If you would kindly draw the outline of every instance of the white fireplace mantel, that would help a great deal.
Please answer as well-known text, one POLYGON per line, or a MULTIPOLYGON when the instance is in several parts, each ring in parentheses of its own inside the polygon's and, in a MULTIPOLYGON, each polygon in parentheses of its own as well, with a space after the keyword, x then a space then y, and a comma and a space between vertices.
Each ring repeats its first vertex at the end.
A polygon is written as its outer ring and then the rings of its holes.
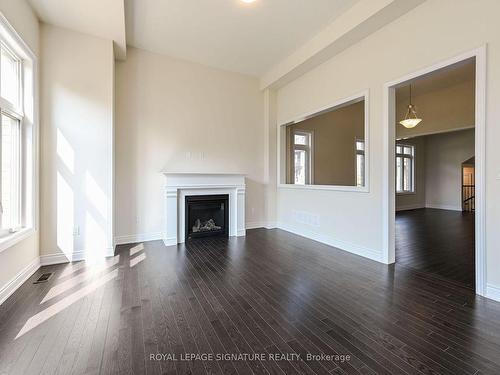
POLYGON ((164 219, 165 217, 163 240, 166 246, 176 245, 185 241, 185 201, 186 196, 199 195, 205 195, 228 194, 229 198, 229 236, 243 236, 246 234, 245 227, 245 174, 199 173, 185 173, 163 172, 165 180, 164 219))

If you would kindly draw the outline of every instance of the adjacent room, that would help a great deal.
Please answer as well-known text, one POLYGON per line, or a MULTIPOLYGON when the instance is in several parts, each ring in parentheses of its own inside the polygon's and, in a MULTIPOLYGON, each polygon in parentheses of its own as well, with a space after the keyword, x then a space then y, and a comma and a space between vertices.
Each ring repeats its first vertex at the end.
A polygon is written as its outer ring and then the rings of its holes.
POLYGON ((405 83, 396 90, 396 105, 397 117, 402 120, 396 124, 396 263, 475 289, 475 282, 475 123, 475 59, 468 59, 405 83), (405 122, 405 118, 410 118, 410 123, 405 122))
POLYGON ((469 375, 500 374, 500 150, 496 143, 500 136, 500 1, 489 0, 0 0, 0 374, 308 374, 430 374, 469 375))

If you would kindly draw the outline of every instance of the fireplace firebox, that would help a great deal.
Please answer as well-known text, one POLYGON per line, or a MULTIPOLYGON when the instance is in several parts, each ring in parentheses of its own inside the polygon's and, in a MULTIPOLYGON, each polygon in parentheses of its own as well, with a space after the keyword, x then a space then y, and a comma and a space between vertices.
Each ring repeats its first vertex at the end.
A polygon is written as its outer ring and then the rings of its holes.
POLYGON ((228 236, 229 212, 229 195, 225 194, 219 195, 194 195, 185 197, 185 240, 199 237, 216 236, 228 236))

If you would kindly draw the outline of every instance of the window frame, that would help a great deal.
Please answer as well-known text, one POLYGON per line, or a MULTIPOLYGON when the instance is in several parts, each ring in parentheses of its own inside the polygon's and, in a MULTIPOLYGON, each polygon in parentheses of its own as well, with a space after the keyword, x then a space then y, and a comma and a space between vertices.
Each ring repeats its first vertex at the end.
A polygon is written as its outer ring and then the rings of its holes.
POLYGON ((369 122, 370 114, 369 110, 370 106, 369 89, 363 91, 336 101, 332 103, 320 108, 295 117, 287 121, 278 121, 277 127, 278 129, 278 135, 276 138, 277 162, 276 182, 278 189, 315 190, 346 191, 349 192, 370 193, 370 135, 369 122), (287 127, 310 118, 337 108, 355 103, 360 101, 364 101, 364 128, 365 150, 365 186, 327 185, 301 185, 286 183, 287 160, 286 144, 287 146, 287 127))
MULTIPOLYGON (((292 137, 291 158, 295 163, 295 151, 300 150, 305 152, 306 157, 305 168, 306 166, 305 175, 305 184, 300 184, 292 183, 295 185, 305 185, 312 184, 314 180, 313 174, 314 168, 313 164, 314 146, 314 131, 303 130, 299 129, 295 129, 292 133, 292 137), (295 144, 295 135, 300 135, 305 136, 308 140, 307 145, 295 144)), ((295 181, 295 165, 292 166, 293 174, 293 181, 295 181)))
POLYGON ((354 145, 354 149, 355 157, 354 161, 355 167, 354 165, 355 175, 355 183, 357 187, 362 187, 365 185, 366 181, 365 182, 366 174, 366 168, 365 164, 366 160, 365 149, 366 145, 365 144, 365 140, 360 138, 355 138, 354 145), (362 155, 363 157, 363 161, 362 166, 363 170, 362 179, 362 185, 358 184, 358 178, 357 180, 358 172, 357 159, 358 155, 362 155), (362 143, 363 145, 363 150, 358 149, 358 143, 362 143))
POLYGON ((0 11, 0 42, 8 52, 16 57, 19 61, 18 69, 19 79, 18 101, 17 105, 5 99, 0 96, 0 109, 7 115, 19 120, 19 186, 19 211, 18 211, 20 226, 16 231, 7 233, 0 237, 0 253, 10 248, 19 242, 35 234, 38 227, 38 214, 39 210, 38 193, 39 189, 38 176, 38 66, 37 57, 6 19, 0 11))
MULTIPOLYGON (((415 145, 405 143, 401 143, 397 142, 395 146, 395 178, 396 194, 401 195, 416 194, 415 171, 415 161, 416 149, 415 145), (405 158, 406 159, 410 160, 410 170, 411 168, 409 179, 410 177, 410 190, 397 190, 398 183, 397 176, 397 162, 398 158, 402 158, 403 166, 405 158), (411 148, 411 154, 405 154, 404 150, 405 146, 411 148), (397 151, 398 147, 402 148, 403 152, 399 153, 397 151)), ((401 175, 402 180, 401 182, 401 186, 404 186, 404 172, 401 175)), ((401 169, 404 171, 404 168, 401 169)))

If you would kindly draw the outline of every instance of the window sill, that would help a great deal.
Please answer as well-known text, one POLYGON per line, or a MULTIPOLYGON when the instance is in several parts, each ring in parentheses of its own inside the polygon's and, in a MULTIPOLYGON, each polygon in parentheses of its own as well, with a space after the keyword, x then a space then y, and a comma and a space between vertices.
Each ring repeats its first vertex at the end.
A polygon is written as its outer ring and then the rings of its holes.
POLYGON ((16 232, 0 238, 0 253, 10 248, 18 243, 23 240, 29 237, 36 232, 33 228, 24 228, 16 232))
POLYGON ((288 184, 278 184, 278 189, 282 189, 305 190, 327 190, 332 191, 355 192, 369 193, 369 188, 366 186, 361 187, 355 186, 330 185, 310 185, 288 184))

